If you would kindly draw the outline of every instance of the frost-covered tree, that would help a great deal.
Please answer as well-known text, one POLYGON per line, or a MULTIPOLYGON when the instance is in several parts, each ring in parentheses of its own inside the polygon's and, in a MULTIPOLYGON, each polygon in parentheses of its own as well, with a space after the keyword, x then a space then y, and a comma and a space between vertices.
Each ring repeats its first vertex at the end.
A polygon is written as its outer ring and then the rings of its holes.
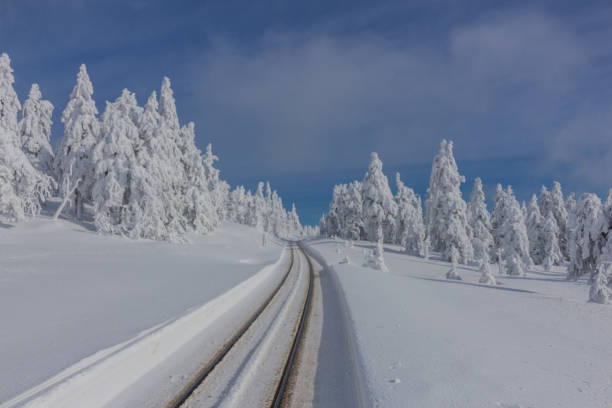
POLYGON ((503 221, 497 228, 499 229, 500 245, 507 275, 523 276, 528 268, 533 264, 529 254, 529 243, 524 219, 519 205, 510 186, 508 186, 507 191, 498 191, 499 196, 498 200, 499 208, 495 210, 503 221))
POLYGON ((363 202, 361 194, 362 188, 361 182, 354 181, 349 184, 344 192, 344 206, 343 210, 344 226, 344 230, 343 238, 351 240, 358 240, 364 238, 365 230, 364 231, 363 208, 363 202))
POLYGON ((425 230, 423 222, 421 199, 414 193, 413 189, 406 187, 400 178, 400 174, 396 173, 396 180, 397 192, 395 198, 398 208, 396 226, 397 224, 397 234, 396 243, 403 246, 407 254, 418 256, 424 256, 424 250, 425 230))
POLYGON ((370 267, 374 269, 384 271, 382 272, 387 272, 388 270, 384 260, 383 236, 382 225, 379 225, 379 230, 376 235, 379 237, 373 249, 368 251, 365 259, 364 266, 370 267))
MULTIPOLYGON (((140 166, 136 157, 136 152, 141 143, 139 132, 139 124, 142 113, 142 108, 138 107, 134 94, 124 89, 121 96, 113 103, 108 103, 102 117, 101 128, 101 138, 93 150, 92 155, 95 181, 92 190, 92 196, 94 204, 94 222, 99 232, 131 236, 134 230, 135 224, 139 222, 140 213, 134 210, 139 207, 131 205, 137 194, 136 190, 139 183, 136 167, 140 166)), ((139 175, 144 175, 145 171, 140 171, 139 175)))
POLYGON ((550 270, 553 265, 559 265, 563 258, 559 245, 558 239, 559 235, 559 229, 556 221, 552 213, 549 213, 543 223, 542 232, 543 254, 543 261, 542 263, 547 271, 550 270))
POLYGON ((543 230, 545 221, 540 212, 535 193, 531 199, 530 203, 527 210, 527 214, 526 225, 530 251, 530 255, 535 265, 539 265, 543 263, 545 255, 544 245, 545 247, 543 230))
POLYGON ((446 277, 447 279, 456 280, 462 280, 462 278, 459 274, 457 270, 458 254, 459 256, 457 249, 453 247, 451 250, 451 269, 447 272, 446 277))
POLYGON ((554 181, 552 190, 549 192, 544 186, 542 189, 540 204, 540 211, 543 217, 547 218, 549 213, 553 214, 559 230, 558 237, 558 241, 564 258, 568 258, 567 239, 567 234, 566 230, 567 226, 568 216, 560 183, 556 181, 554 181))
POLYGON ((182 241, 187 228, 182 206, 182 194, 181 187, 185 179, 183 168, 179 161, 179 150, 173 132, 164 122, 159 112, 159 107, 156 92, 152 92, 146 103, 140 124, 140 136, 144 143, 145 148, 136 153, 142 161, 155 194, 156 200, 150 200, 146 207, 145 213, 162 220, 163 227, 153 234, 152 238, 174 241, 182 241))
POLYGON ((482 182, 480 178, 476 178, 474 184, 473 190, 468 205, 468 219, 473 233, 472 244, 474 251, 474 260, 480 261, 486 258, 487 262, 494 247, 494 241, 491 232, 492 228, 490 219, 490 215, 486 208, 485 195, 482 186, 482 182))
POLYGON ((32 84, 28 99, 24 102, 22 114, 22 118, 19 124, 19 130, 22 148, 34 168, 50 176, 54 174, 53 167, 53 152, 50 143, 52 120, 53 105, 47 100, 41 100, 42 95, 39 88, 38 84, 32 84))
MULTIPOLYGON (((494 239, 495 247, 497 248, 501 248, 501 244, 503 240, 503 230, 502 226, 505 222, 505 218, 507 214, 507 209, 505 208, 507 204, 507 200, 505 198, 505 193, 502 188, 501 184, 498 183, 496 187, 496 192, 494 196, 494 205, 491 212, 491 218, 492 234, 494 239)), ((497 250, 495 255, 497 259, 497 250)))
POLYGON ((296 208, 294 203, 292 203, 291 211, 290 211, 288 219, 288 226, 289 234, 295 236, 299 236, 302 232, 302 228, 296 208))
POLYGON ((92 97, 93 87, 86 70, 86 66, 82 64, 79 71, 76 84, 71 94, 70 99, 62 115, 61 121, 64 125, 64 135, 59 141, 56 147, 54 165, 60 188, 60 192, 64 197, 78 182, 72 202, 75 214, 79 220, 82 216, 85 201, 91 199, 91 189, 95 180, 93 178, 92 148, 98 143, 100 128, 99 122, 96 116, 98 112, 92 97))
POLYGON ((212 203, 217 213, 218 219, 223 219, 226 217, 227 203, 229 196, 229 185, 224 181, 220 179, 220 171, 213 166, 219 159, 212 151, 212 144, 210 143, 206 146, 206 151, 203 157, 203 160, 206 177, 208 181, 208 189, 210 193, 212 203))
POLYGON ((457 250, 459 263, 468 263, 473 257, 472 232, 468 222, 467 207, 460 190, 461 183, 465 182, 465 178, 459 173, 453 154, 453 143, 443 140, 440 146, 440 152, 434 157, 425 206, 426 210, 425 217, 427 235, 430 240, 432 249, 442 253, 443 259, 450 260, 453 248, 457 250))
POLYGON ((183 207, 183 214, 189 229, 195 232, 203 234, 210 232, 219 224, 219 219, 213 203, 211 199, 211 195, 208 188, 208 181, 200 150, 195 146, 195 138, 194 123, 190 122, 180 130, 181 144, 181 160, 185 177, 182 188, 184 200, 183 207))
POLYGON ((23 151, 17 118, 21 106, 13 86, 14 81, 13 72, 9 56, 3 52, 0 56, 0 213, 10 220, 19 220, 29 216, 37 215, 40 211, 42 203, 49 197, 54 186, 53 180, 33 167, 23 151))
POLYGON ((397 206, 394 200, 389 186, 387 177, 382 172, 382 163, 377 154, 378 153, 372 152, 369 166, 362 183, 362 194, 363 209, 362 211, 367 240, 378 242, 378 230, 382 231, 384 242, 393 242, 396 227, 395 222, 397 211, 397 206))
POLYGON ((582 276, 588 274, 594 274, 601 254, 602 242, 601 243, 602 231, 602 216, 601 201, 596 194, 586 193, 580 196, 575 212, 574 237, 570 253, 570 264, 568 268, 568 279, 577 279, 582 276))
POLYGON ((608 304, 612 303, 612 287, 610 280, 610 276, 608 276, 607 269, 603 264, 597 265, 597 267, 591 280, 591 285, 589 295, 589 301, 595 303, 604 304, 608 304))

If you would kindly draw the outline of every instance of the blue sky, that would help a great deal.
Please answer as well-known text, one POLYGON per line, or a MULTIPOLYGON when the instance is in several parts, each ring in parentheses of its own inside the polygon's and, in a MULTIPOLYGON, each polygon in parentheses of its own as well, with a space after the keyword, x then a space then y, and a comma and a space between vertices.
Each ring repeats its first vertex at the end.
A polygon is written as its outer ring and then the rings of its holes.
POLYGON ((378 151, 391 182, 399 170, 405 183, 424 195, 431 163, 442 138, 453 139, 460 171, 469 179, 463 194, 469 195, 473 178, 480 175, 489 194, 497 182, 512 184, 520 199, 527 199, 543 185, 558 179, 566 191, 605 193, 612 184, 612 11, 611 2, 581 1, 308 1, 252 1, 58 0, 0 0, 0 52, 7 52, 12 58, 18 94, 23 101, 32 82, 39 83, 44 96, 56 105, 53 144, 63 132, 59 117, 67 102, 80 63, 87 63, 99 111, 125 87, 135 92, 141 104, 166 74, 172 79, 181 122, 195 121, 199 147, 212 141, 223 176, 233 185, 242 183, 252 188, 258 179, 269 180, 288 204, 295 202, 304 222, 315 223, 327 207, 334 184, 363 178, 371 151, 378 151))

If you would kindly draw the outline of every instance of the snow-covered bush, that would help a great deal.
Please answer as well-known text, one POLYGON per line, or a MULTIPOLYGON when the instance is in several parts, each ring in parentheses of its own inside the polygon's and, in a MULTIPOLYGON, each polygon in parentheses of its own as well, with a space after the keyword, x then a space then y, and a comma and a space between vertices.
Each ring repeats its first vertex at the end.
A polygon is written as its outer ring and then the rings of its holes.
POLYGON ((481 275, 479 279, 479 283, 489 285, 496 285, 497 283, 490 269, 488 254, 484 256, 486 257, 481 260, 481 267, 480 269, 481 275))

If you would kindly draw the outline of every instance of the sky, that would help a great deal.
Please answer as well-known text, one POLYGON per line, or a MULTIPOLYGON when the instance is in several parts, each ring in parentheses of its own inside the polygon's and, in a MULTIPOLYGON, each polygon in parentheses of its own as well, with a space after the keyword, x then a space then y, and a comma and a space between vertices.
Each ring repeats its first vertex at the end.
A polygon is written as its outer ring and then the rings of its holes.
POLYGON ((442 139, 454 140, 458 169, 467 177, 462 189, 468 199, 474 178, 480 176, 490 199, 497 183, 510 184, 521 201, 558 179, 565 191, 605 193, 612 184, 612 4, 608 1, 435 1, 293 1, 29 0, 0 0, 0 51, 11 56, 18 95, 23 102, 32 83, 39 83, 43 96, 55 105, 52 144, 64 133, 59 118, 66 105, 80 64, 86 63, 94 88, 94 98, 100 111, 126 88, 134 91, 142 105, 152 90, 158 90, 164 75, 171 78, 181 122, 195 121, 198 147, 212 143, 222 175, 232 186, 242 183, 253 190, 258 180, 269 180, 288 206, 294 201, 304 224, 316 224, 329 205, 333 184, 363 179, 372 150, 379 153, 392 186, 399 170, 405 183, 424 196, 433 158, 442 139))

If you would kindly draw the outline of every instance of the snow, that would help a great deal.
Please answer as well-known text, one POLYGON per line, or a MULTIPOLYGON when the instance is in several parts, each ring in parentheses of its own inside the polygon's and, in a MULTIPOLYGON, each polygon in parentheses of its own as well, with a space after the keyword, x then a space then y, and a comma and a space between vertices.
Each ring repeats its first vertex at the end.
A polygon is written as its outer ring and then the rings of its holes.
POLYGON ((97 352, 133 339, 141 332, 165 324, 219 296, 252 276, 266 265, 277 262, 281 251, 279 243, 270 239, 266 248, 262 248, 260 233, 249 227, 226 223, 207 236, 190 235, 191 244, 180 245, 144 240, 132 240, 96 234, 81 225, 64 220, 52 221, 49 217, 43 216, 31 221, 11 226, 2 223, 0 230, 0 247, 4 250, 0 262, 0 320, 2 327, 0 338, 0 401, 8 400, 97 352))
POLYGON ((346 299, 353 335, 356 341, 371 405, 383 407, 545 407, 592 408, 608 406, 612 401, 612 307, 587 302, 589 288, 586 280, 566 281, 565 271, 555 266, 550 272, 532 268, 525 276, 496 276, 499 285, 485 285, 477 283, 481 274, 479 267, 458 266, 464 281, 449 281, 444 277, 449 268, 449 263, 407 256, 398 246, 385 245, 385 259, 389 274, 359 266, 364 246, 371 249, 372 243, 356 243, 353 248, 342 245, 338 254, 339 242, 320 238, 308 244, 326 259, 330 271, 336 275, 346 299), (352 261, 347 264, 338 264, 346 256, 352 261))

